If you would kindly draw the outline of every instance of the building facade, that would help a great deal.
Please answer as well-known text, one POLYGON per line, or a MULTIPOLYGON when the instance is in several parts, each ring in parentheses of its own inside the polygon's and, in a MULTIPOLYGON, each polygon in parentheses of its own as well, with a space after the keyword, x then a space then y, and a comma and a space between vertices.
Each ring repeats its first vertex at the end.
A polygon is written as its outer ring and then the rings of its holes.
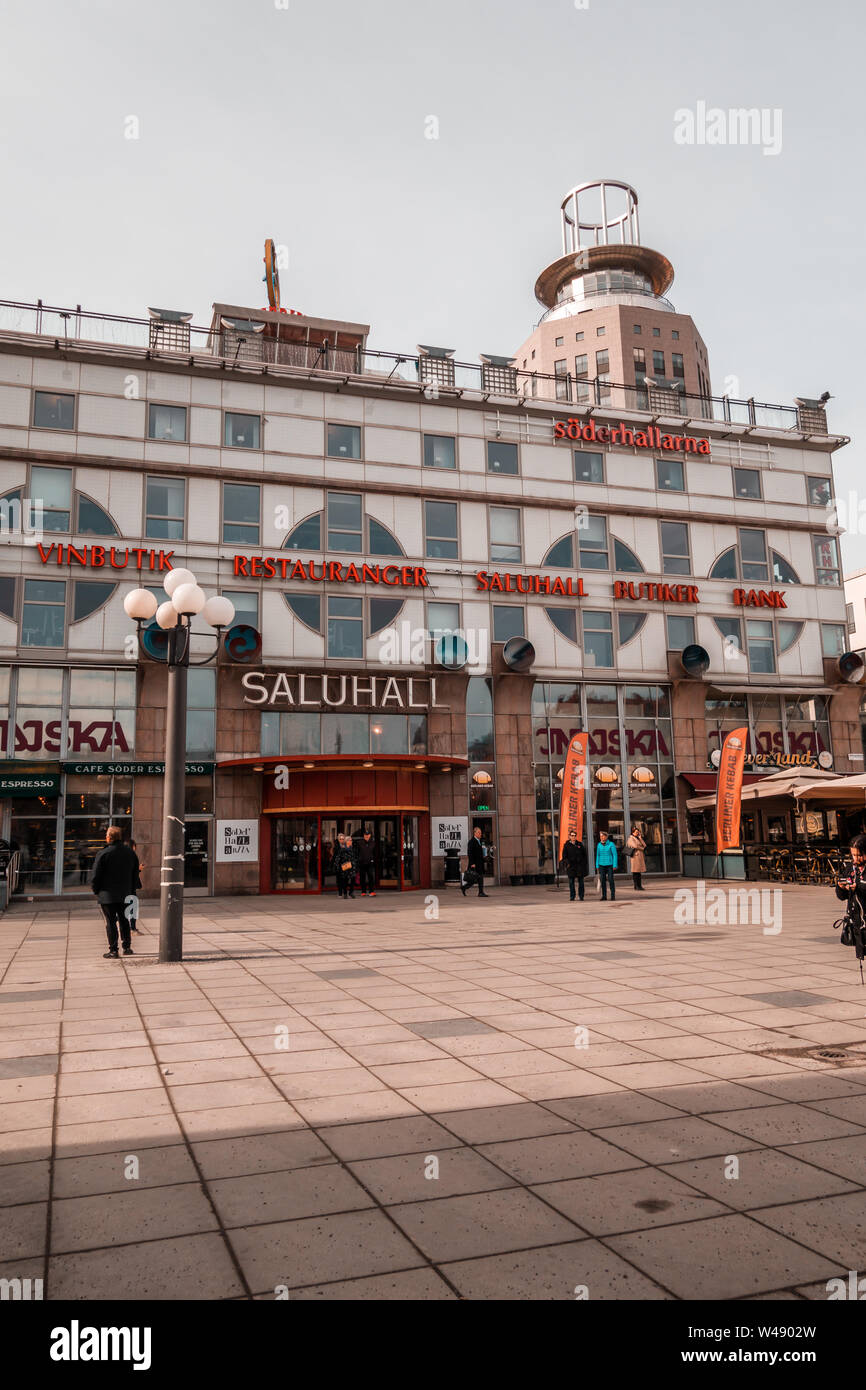
MULTIPOLYGON (((144 654, 122 604, 131 587, 160 588, 171 567, 189 566, 207 591, 225 594, 262 642, 189 672, 186 879, 190 893, 330 891, 336 833, 374 831, 376 881, 383 891, 417 890, 443 881, 445 844, 481 825, 492 876, 503 883, 553 875, 561 776, 570 735, 589 730, 588 842, 605 828, 620 844, 636 821, 645 829, 649 872, 682 873, 685 850, 708 834, 684 802, 716 781, 712 755, 729 729, 748 724, 753 775, 793 760, 861 772, 860 691, 838 668, 848 637, 837 542, 824 525, 834 451, 847 440, 829 433, 821 401, 774 406, 711 396, 706 350, 690 319, 662 300, 674 273, 665 259, 637 243, 636 196, 628 189, 626 212, 575 236, 568 267, 538 281, 546 316, 518 353, 461 365, 447 349, 424 346, 409 354, 372 351, 366 325, 216 303, 210 325, 197 331, 187 314, 158 310, 132 321, 7 302, 0 311, 0 833, 20 854, 19 892, 50 895, 86 892, 88 870, 108 823, 121 824, 143 859, 145 895, 158 891, 166 668, 144 654), (555 340, 591 332, 613 355, 578 371, 555 340), (641 377, 636 343, 666 357, 641 377), (245 851, 226 850, 239 827, 245 851)), ((204 659, 215 642, 201 631, 193 648, 204 659)))

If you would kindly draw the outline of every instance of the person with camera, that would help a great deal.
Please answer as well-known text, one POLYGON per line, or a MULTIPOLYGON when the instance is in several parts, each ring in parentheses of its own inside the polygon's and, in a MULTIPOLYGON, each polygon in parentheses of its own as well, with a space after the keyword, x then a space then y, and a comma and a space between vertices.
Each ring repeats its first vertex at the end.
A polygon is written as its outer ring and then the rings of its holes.
POLYGON ((836 880, 835 891, 837 898, 847 902, 846 916, 842 921, 842 944, 854 946, 857 959, 862 961, 866 955, 866 834, 860 834, 854 838, 850 846, 851 868, 847 875, 836 880))

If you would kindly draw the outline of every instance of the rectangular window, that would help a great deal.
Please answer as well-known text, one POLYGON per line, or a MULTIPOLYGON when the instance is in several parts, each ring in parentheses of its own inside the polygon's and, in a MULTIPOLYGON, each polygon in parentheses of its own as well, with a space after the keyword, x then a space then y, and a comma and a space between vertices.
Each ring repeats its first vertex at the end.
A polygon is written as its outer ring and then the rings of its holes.
MULTIPOLYGON (((340 659, 363 659, 363 600, 359 598, 339 596, 328 596, 327 640, 329 657, 340 659)), ((336 751, 330 748, 325 751, 336 751)))
POLYGON ((427 558, 458 558, 458 511, 456 503, 443 501, 425 501, 425 554, 427 558))
POLYGON ((775 652, 773 636, 773 622, 768 620, 746 620, 746 633, 750 673, 771 674, 775 672, 775 652))
POLYGON ((658 490, 685 492, 684 464, 681 460, 658 458, 655 460, 656 476, 656 485, 658 490))
POLYGON ((564 338, 561 336, 555 338, 555 346, 559 347, 563 346, 564 342, 564 338))
POLYGON ((604 484, 604 457, 601 453, 578 450, 574 450, 574 473, 576 481, 597 484, 604 484))
POLYGON ((33 647, 62 647, 64 643, 64 628, 66 583, 62 580, 47 580, 41 579, 25 579, 21 625, 21 645, 33 647))
POLYGON ((152 440, 167 441, 177 443, 187 442, 187 410, 184 406, 150 403, 148 409, 148 438, 152 440))
POLYGON ((672 375, 674 379, 684 380, 685 376, 684 363, 683 355, 678 353, 672 353, 672 375))
POLYGON ((763 530, 739 529, 739 542, 742 579, 754 581, 767 581, 769 576, 766 548, 766 537, 763 530))
POLYGON ((653 375, 665 377, 665 356, 663 350, 653 350, 653 375))
POLYGON ((243 591, 221 590, 222 595, 231 601, 235 609, 234 624, 246 624, 258 629, 259 623, 259 596, 257 592, 248 590, 243 591))
POLYGON ((854 603, 846 603, 846 619, 847 629, 849 633, 853 633, 856 629, 856 623, 854 603))
POLYGON ((673 340, 678 341, 680 336, 679 331, 673 329, 671 335, 673 340))
POLYGON ((608 543, 606 521, 606 517, 581 513, 577 530, 579 551, 579 568, 588 568, 598 570, 608 570, 609 564, 608 543))
POLYGON ((75 406, 75 396, 71 394, 62 394, 39 390, 35 390, 33 402, 33 427, 40 428, 72 431, 74 428, 75 406))
POLYGON ((569 400, 568 364, 566 359, 562 359, 554 362, 555 388, 555 398, 558 400, 569 400))
POLYGON ((30 494, 34 502, 41 501, 43 512, 43 525, 45 530, 55 532, 70 531, 72 487, 72 471, 68 469, 38 466, 32 466, 31 471, 30 494))
POLYGON ((342 458, 361 459, 361 427, 354 425, 333 424, 329 423, 327 427, 327 456, 333 458, 342 458))
POLYGON ((505 643, 513 637, 525 637, 525 631, 524 608, 515 606, 493 605, 493 641, 497 643, 505 643))
POLYGON ((749 468, 733 467, 734 492, 735 496, 759 500, 761 499, 761 479, 759 470, 749 468))
POLYGON ((658 327, 653 327, 652 332, 653 337, 661 337, 661 332, 658 327))
POLYGON ((843 654, 846 649, 847 641, 846 628, 844 624, 822 623, 821 628, 823 657, 835 658, 843 654))
POLYGON ((243 414, 226 411, 224 419, 224 447, 251 449, 259 449, 261 445, 261 417, 257 415, 243 414))
POLYGON ((522 557, 520 533, 520 513, 517 508, 491 507, 489 511, 490 535, 490 561, 520 561, 522 557))
POLYGON ((586 379, 588 376, 588 356, 585 354, 575 356, 575 374, 578 379, 586 379))
POLYGON ((606 329, 603 325, 597 327, 596 332, 597 336, 604 336, 606 333, 606 329))
POLYGON ((190 669, 188 673, 186 731, 186 745, 188 758, 215 754, 215 723, 216 671, 212 669, 190 669))
POLYGON ((603 376, 609 372, 609 354, 608 350, 596 351, 596 375, 603 376))
POLYGON ((517 475, 519 470, 518 448, 516 444, 502 442, 503 441, 487 441, 487 464, 488 472, 509 475, 517 475))
POLYGON ((435 641, 439 636, 459 630, 459 602, 431 601, 427 605, 427 628, 429 637, 435 641))
POLYGON ((641 347, 635 347, 633 350, 633 366, 637 385, 643 385, 646 374, 646 363, 645 350, 641 347))
POLYGON ((254 484, 223 483, 223 515, 222 538, 224 543, 239 543, 247 545, 258 545, 260 541, 260 485, 254 484))
POLYGON ((584 646, 584 659, 586 667, 613 667, 613 656, 612 616, 610 612, 584 610, 582 614, 584 646))
POLYGON ((642 330, 641 325, 637 324, 633 324, 633 333, 636 335, 642 335, 642 330))
POLYGON ((682 651, 685 647, 695 643, 695 619, 691 616, 668 615, 666 620, 667 630, 667 646, 669 650, 682 651))
POLYGON ((429 435, 424 434, 423 439, 423 462, 425 467, 454 470, 456 467, 456 442, 453 437, 429 435))
POLYGON ((809 505, 815 506, 826 507, 830 501, 832 493, 830 477, 810 476, 807 479, 807 492, 809 505))
POLYGON ((583 341, 585 336, 583 331, 578 331, 575 335, 575 341, 583 341))
POLYGON ((148 477, 146 481, 145 534, 147 538, 176 540, 184 538, 185 498, 185 483, 183 479, 160 477, 148 477))
POLYGON ((362 552, 362 499, 360 494, 327 493, 327 546, 329 550, 362 552))
POLYGON ((370 750, 370 715, 362 713, 326 712, 321 715, 321 729, 322 751, 326 753, 347 754, 368 754, 370 750))
POLYGON ((830 536, 813 536, 813 551, 817 584, 821 586, 838 586, 841 580, 836 539, 830 536))
POLYGON ((686 575, 691 574, 688 525, 686 523, 661 521, 660 525, 663 566, 663 573, 667 574, 686 575))

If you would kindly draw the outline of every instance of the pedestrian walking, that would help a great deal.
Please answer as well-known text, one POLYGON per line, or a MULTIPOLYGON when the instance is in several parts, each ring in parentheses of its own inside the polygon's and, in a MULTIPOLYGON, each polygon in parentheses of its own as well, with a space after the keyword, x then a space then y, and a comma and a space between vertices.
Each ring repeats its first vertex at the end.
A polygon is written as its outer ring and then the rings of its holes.
POLYGON ((570 901, 575 902, 575 885, 577 885, 579 900, 584 902, 585 888, 585 879, 588 869, 588 859, 585 847, 582 841, 578 839, 576 831, 572 830, 563 848, 561 864, 561 869, 568 876, 570 901))
POLYGON ((611 901, 615 900, 615 889, 614 872, 618 865, 617 852, 614 843, 610 840, 606 831, 600 831, 598 843, 596 847, 595 866, 599 876, 602 896, 602 900, 607 900, 607 890, 609 885, 611 901))
POLYGON ((633 880, 633 886, 636 891, 645 891, 642 884, 642 875, 646 870, 646 861, 645 857, 646 843, 639 825, 635 825, 627 841, 626 849, 630 859, 630 864, 633 880))
MULTIPOLYGON (((337 838, 341 842, 338 847, 338 870, 342 876, 342 889, 341 896, 354 899, 354 885, 356 869, 356 855, 351 836, 346 833, 337 838)), ((341 883, 338 879, 338 888, 341 883)))
POLYGON ((489 896, 484 890, 484 867, 487 851, 483 843, 481 827, 476 826, 467 848, 467 872, 461 885, 461 890, 464 898, 468 887, 473 886, 477 879, 479 897, 485 897, 489 896))
POLYGON ((134 850, 123 843, 121 827, 111 826, 106 833, 106 847, 97 854, 91 875, 91 886, 102 909, 105 921, 109 949, 103 958, 118 958, 118 930, 120 935, 124 955, 132 953, 129 922, 125 914, 126 899, 131 895, 135 895, 141 886, 139 862, 134 850))
POLYGON ((370 829, 364 831, 363 837, 357 848, 357 858, 360 880, 361 896, 375 896, 375 869, 374 864, 375 844, 370 829))

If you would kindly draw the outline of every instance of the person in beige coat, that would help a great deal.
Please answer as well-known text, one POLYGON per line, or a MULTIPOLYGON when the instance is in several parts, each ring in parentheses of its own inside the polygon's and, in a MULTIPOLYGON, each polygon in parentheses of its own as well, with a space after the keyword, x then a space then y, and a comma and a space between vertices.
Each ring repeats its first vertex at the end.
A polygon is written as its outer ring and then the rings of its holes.
POLYGON ((646 862, 645 855, 646 843, 639 825, 635 824, 627 841, 627 849, 630 853, 630 864, 633 880, 633 886, 636 891, 645 891, 641 882, 642 875, 646 870, 646 862))

